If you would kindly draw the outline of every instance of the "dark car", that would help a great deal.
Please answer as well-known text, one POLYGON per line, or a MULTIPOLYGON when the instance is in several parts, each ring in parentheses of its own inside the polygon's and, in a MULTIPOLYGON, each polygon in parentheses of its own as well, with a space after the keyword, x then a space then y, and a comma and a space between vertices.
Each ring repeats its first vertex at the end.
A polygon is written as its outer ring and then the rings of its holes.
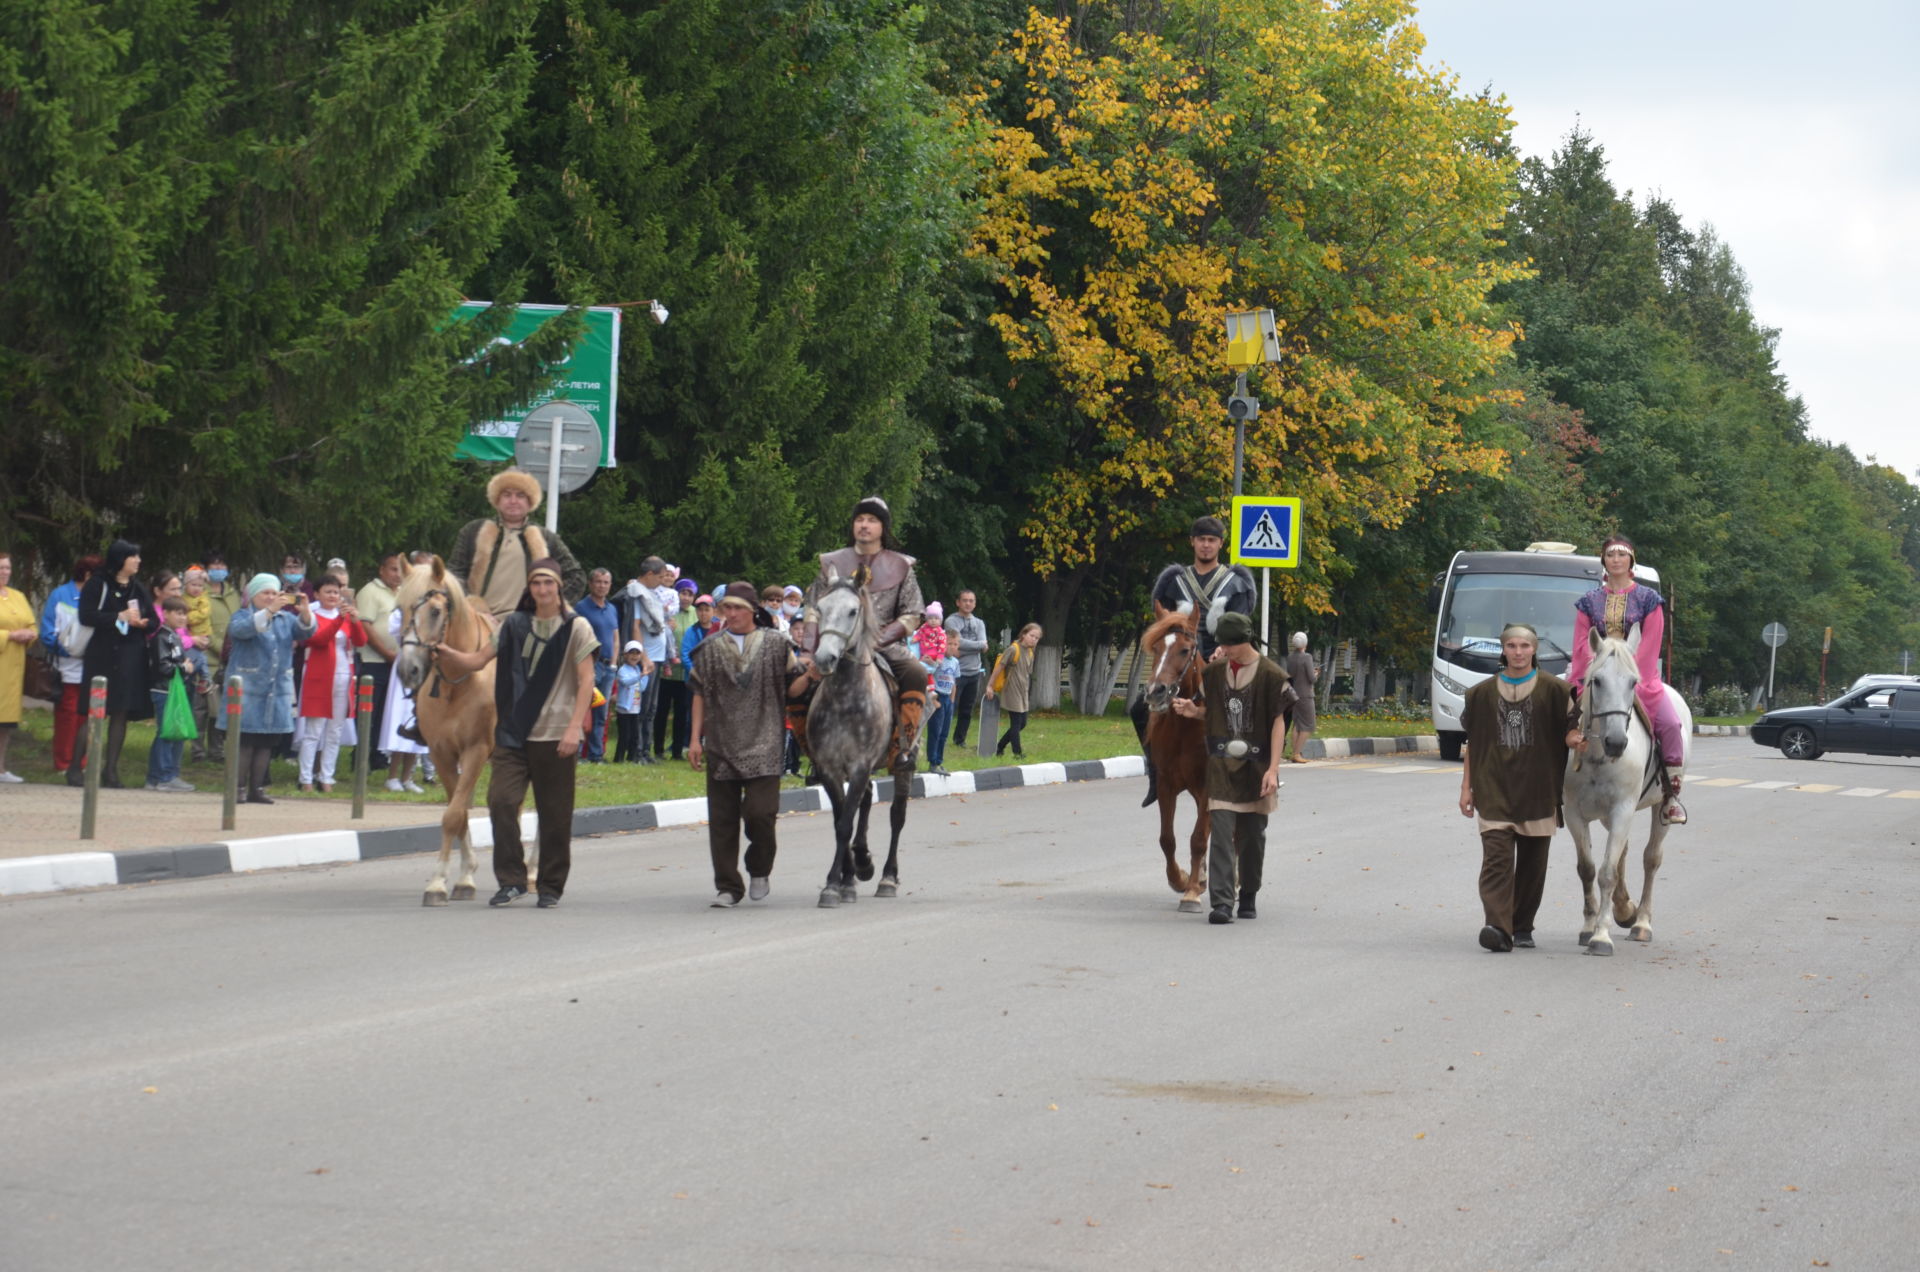
POLYGON ((1855 688, 1826 705, 1785 709, 1764 713, 1751 727, 1750 736, 1759 746, 1777 746, 1788 758, 1812 760, 1829 751, 1908 757, 1920 756, 1920 687, 1901 687, 1870 683, 1855 688))

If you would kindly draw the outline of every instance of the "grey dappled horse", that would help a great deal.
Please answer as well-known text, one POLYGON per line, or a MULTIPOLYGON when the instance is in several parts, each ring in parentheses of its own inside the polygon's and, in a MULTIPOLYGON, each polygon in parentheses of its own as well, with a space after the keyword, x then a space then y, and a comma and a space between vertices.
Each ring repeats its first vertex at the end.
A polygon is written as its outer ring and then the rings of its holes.
MULTIPOLYGON (((872 774, 885 763, 893 734, 894 697, 889 680, 882 675, 876 660, 877 626, 863 585, 864 568, 849 579, 829 573, 829 586, 817 601, 818 636, 813 658, 822 676, 806 716, 809 755, 833 808, 836 844, 835 857, 819 899, 821 908, 857 900, 856 880, 872 879, 875 868, 867 846, 867 827, 873 795, 872 774)), ((889 854, 874 896, 896 897, 898 885, 898 848, 913 776, 910 767, 893 772, 889 854)))
MULTIPOLYGON (((1625 642, 1589 632, 1594 657, 1587 672, 1578 725, 1587 740, 1586 750, 1570 752, 1563 793, 1562 813, 1578 855, 1577 868, 1584 892, 1583 920, 1579 940, 1589 954, 1611 955, 1614 951, 1604 912, 1610 900, 1614 920, 1638 942, 1651 941, 1653 884, 1663 857, 1662 844, 1668 828, 1658 809, 1664 801, 1658 753, 1648 724, 1635 709, 1638 672, 1635 658, 1641 631, 1636 626, 1625 642), (1643 858, 1644 880, 1639 904, 1634 906, 1623 877, 1633 814, 1646 807, 1655 810, 1643 858), (1592 856, 1589 823, 1598 820, 1607 830, 1606 847, 1597 867, 1592 856)), ((1691 733, 1692 716, 1683 699, 1667 686, 1681 722, 1683 739, 1691 733)))

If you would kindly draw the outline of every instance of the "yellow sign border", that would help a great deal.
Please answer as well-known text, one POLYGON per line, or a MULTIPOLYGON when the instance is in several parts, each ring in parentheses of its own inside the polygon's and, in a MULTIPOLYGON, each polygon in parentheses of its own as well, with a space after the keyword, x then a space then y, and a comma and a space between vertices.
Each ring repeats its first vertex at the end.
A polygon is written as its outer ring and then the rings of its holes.
POLYGON ((1259 495, 1243 495, 1232 498, 1227 558, 1234 564, 1275 568, 1298 568, 1303 528, 1301 498, 1259 495), (1249 507, 1265 508, 1285 507, 1291 510, 1292 534, 1285 559, 1264 556, 1245 557, 1240 554, 1246 532, 1242 527, 1243 516, 1249 507))

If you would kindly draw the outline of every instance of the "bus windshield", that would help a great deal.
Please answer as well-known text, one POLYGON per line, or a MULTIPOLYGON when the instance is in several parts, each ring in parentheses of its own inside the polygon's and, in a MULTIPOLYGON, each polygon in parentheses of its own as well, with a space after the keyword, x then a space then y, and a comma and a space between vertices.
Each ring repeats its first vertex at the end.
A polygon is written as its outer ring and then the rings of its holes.
POLYGON ((1592 580, 1575 577, 1505 573, 1457 575, 1437 630, 1437 657, 1476 672, 1491 673, 1499 668, 1501 651, 1500 634, 1506 624, 1517 621, 1532 625, 1540 635, 1538 657, 1543 668, 1563 674, 1570 661, 1576 601, 1595 585, 1592 580))

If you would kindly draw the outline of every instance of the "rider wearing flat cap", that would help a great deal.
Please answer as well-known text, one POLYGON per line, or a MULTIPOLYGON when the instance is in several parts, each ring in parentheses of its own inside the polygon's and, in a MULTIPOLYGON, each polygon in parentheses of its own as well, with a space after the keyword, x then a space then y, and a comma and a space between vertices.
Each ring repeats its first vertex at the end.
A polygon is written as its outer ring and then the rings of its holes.
MULTIPOLYGON (((792 636, 801 649, 810 654, 817 635, 817 602, 835 579, 853 578, 862 568, 867 572, 863 586, 879 629, 876 643, 880 657, 885 660, 897 686, 896 728, 887 768, 912 768, 925 701, 927 672, 906 641, 923 621, 924 599, 914 571, 915 559, 900 551, 891 529, 892 514, 887 502, 878 496, 867 496, 853 508, 847 547, 820 555, 818 573, 804 595, 803 619, 793 624, 792 636)), ((789 704, 789 718, 800 746, 805 750, 805 700, 789 704)))
POLYGON ((529 518, 543 498, 540 483, 532 474, 515 468, 499 472, 488 482, 487 497, 497 516, 472 520, 461 530, 447 567, 465 586, 470 600, 496 617, 516 611, 525 592, 531 562, 549 557, 557 564, 562 584, 562 599, 570 606, 586 595, 588 578, 558 534, 533 523, 529 518))

